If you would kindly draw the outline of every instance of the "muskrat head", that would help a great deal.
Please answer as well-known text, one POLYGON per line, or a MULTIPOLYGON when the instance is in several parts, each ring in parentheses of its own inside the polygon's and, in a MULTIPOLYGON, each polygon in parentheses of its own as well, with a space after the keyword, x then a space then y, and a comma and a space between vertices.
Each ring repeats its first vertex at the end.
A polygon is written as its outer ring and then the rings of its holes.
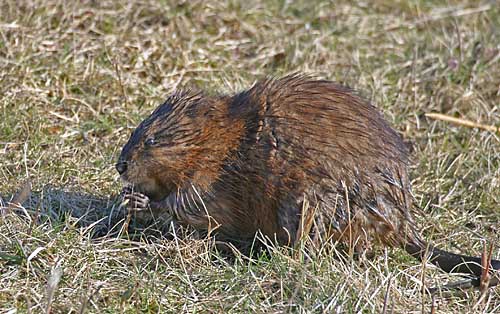
POLYGON ((227 113, 227 99, 222 97, 207 97, 200 93, 196 93, 181 91, 173 94, 133 131, 130 138, 122 150, 116 168, 123 180, 133 186, 135 190, 144 194, 155 200, 161 199, 174 192, 192 185, 207 189, 217 178, 224 161, 231 151, 238 147, 238 122, 230 119, 227 113))

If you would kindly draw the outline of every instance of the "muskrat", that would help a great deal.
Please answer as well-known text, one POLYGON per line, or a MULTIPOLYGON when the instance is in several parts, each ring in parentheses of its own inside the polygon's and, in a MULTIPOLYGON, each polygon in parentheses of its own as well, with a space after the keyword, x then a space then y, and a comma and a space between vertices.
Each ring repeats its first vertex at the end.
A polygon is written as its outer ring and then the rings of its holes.
MULTIPOLYGON (((482 271, 480 258, 455 254, 438 249, 424 241, 417 231, 412 216, 414 205, 408 172, 409 151, 399 134, 392 129, 375 107, 348 88, 326 80, 318 80, 305 75, 295 74, 279 79, 267 79, 258 82, 248 90, 232 95, 209 96, 202 92, 180 91, 174 93, 134 130, 129 140, 123 148, 116 168, 127 185, 122 192, 133 210, 150 210, 154 212, 169 212, 180 224, 189 225, 200 231, 208 232, 237 243, 253 240, 257 232, 282 245, 292 245, 296 242, 304 204, 314 209, 314 228, 309 229, 311 234, 348 244, 361 251, 376 243, 403 248, 415 258, 422 259, 427 255, 430 261, 447 272, 469 273, 479 277, 482 271)), ((492 260, 490 267, 496 270, 500 269, 500 261, 492 260)))

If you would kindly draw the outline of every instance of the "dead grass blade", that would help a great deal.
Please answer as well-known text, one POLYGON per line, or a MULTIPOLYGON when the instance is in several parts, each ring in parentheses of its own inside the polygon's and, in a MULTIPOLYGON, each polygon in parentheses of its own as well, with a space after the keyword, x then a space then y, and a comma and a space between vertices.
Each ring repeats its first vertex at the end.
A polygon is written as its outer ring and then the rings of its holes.
POLYGON ((433 119, 445 121, 450 122, 454 124, 460 125, 472 128, 477 128, 493 132, 500 132, 500 127, 496 127, 491 125, 487 125, 478 123, 468 120, 460 118, 457 118, 442 114, 436 113, 426 113, 425 116, 433 119))
POLYGON ((382 314, 386 314, 387 312, 387 306, 389 301, 391 284, 392 280, 392 276, 391 275, 388 279, 386 291, 384 296, 384 300, 382 314))
POLYGON ((488 292, 490 285, 490 281, 491 277, 490 272, 490 265, 492 256, 493 246, 491 242, 488 249, 487 246, 486 241, 483 246, 483 250, 481 255, 481 259, 482 273, 480 279, 480 283, 479 288, 480 292, 480 296, 476 305, 477 306, 484 307, 487 299, 488 292))
POLYGON ((314 220, 316 209, 315 207, 310 206, 309 201, 304 197, 299 227, 296 236, 295 242, 296 248, 301 241, 305 239, 310 233, 314 220))
POLYGON ((58 285, 63 274, 62 266, 58 263, 52 270, 52 271, 48 280, 46 291, 47 295, 47 297, 46 314, 50 314, 52 309, 52 305, 54 300, 55 293, 57 290, 58 285))

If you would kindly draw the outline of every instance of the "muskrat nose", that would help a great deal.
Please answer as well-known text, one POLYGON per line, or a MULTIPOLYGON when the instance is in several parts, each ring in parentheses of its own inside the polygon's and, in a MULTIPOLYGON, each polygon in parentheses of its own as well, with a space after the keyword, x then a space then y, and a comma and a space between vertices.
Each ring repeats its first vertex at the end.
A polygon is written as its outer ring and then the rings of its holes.
POLYGON ((119 174, 123 174, 127 169, 127 162, 125 161, 118 161, 120 162, 116 163, 115 167, 116 169, 119 173, 119 174))

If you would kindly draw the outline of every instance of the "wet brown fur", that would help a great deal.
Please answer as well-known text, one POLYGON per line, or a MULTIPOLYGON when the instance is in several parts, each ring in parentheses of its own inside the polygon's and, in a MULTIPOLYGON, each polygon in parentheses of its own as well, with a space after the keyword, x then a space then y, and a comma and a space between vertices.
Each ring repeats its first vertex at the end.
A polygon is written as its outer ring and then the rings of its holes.
MULTIPOLYGON (((251 240, 257 231, 281 244, 292 245, 297 236, 303 204, 305 200, 315 210, 314 226, 311 230, 311 236, 338 240, 361 250, 376 244, 404 247, 415 257, 421 257, 427 245, 417 234, 411 213, 413 202, 408 174, 408 150, 401 138, 388 124, 376 108, 347 88, 329 81, 317 80, 301 75, 292 75, 284 78, 260 81, 248 90, 232 96, 207 96, 202 93, 180 92, 173 95, 135 130, 122 152, 120 160, 128 165, 122 178, 134 186, 136 190, 150 198, 152 209, 170 212, 179 222, 206 231, 214 231, 228 239, 251 240), (154 140, 154 146, 144 144, 150 138, 154 140)), ((445 260, 436 263, 448 271, 467 258, 432 248, 436 254, 454 260, 455 264, 443 265, 445 260)))

